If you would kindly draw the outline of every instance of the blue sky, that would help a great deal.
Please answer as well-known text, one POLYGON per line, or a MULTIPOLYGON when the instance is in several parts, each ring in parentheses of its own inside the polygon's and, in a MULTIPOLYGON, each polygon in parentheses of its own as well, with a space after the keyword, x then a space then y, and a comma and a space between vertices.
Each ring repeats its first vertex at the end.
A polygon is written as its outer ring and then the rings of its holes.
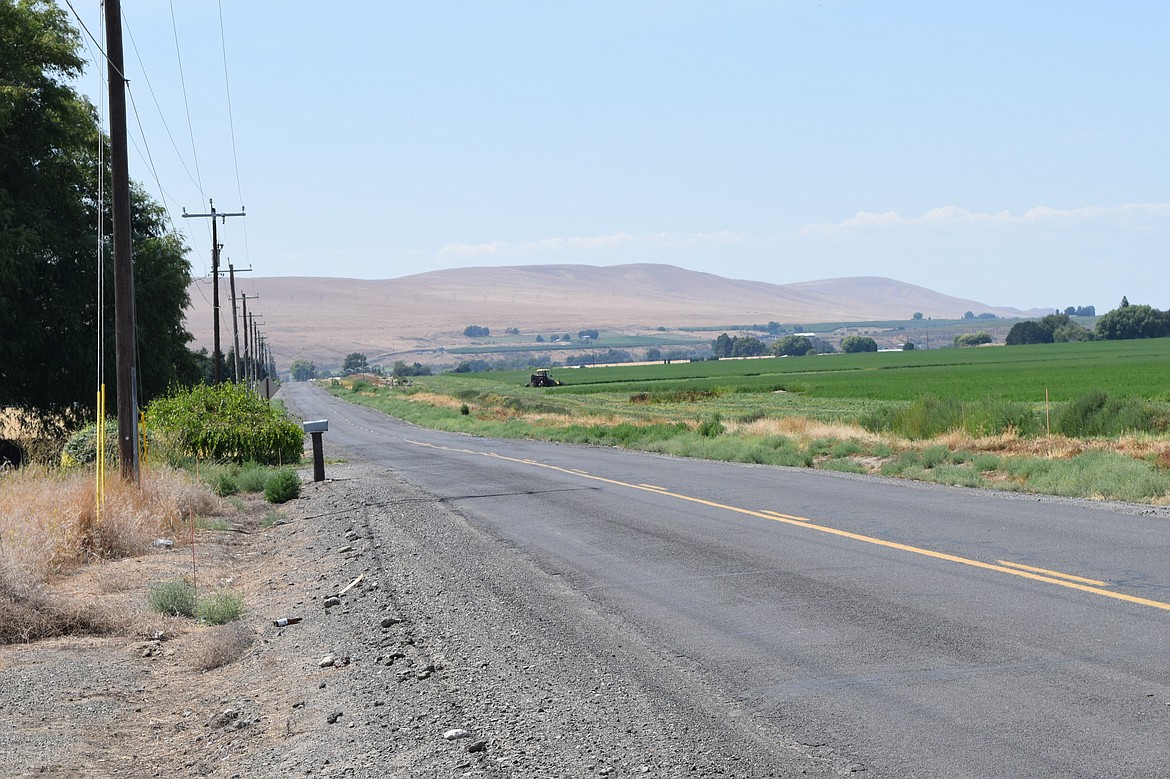
MULTIPOLYGON (((182 220, 179 213, 246 207, 249 216, 220 226, 225 256, 263 276, 301 275, 387 278, 468 265, 661 262, 730 277, 780 283, 845 276, 881 275, 1000 307, 1094 305, 1103 313, 1122 298, 1170 308, 1170 275, 1165 269, 1170 236, 1170 45, 1170 3, 1145 2, 910 2, 878 0, 538 2, 372 2, 124 0, 127 72, 138 117, 131 115, 131 174, 168 205, 192 246, 194 271, 206 272, 210 242, 206 220, 182 220)), ((97 0, 71 0, 99 38, 97 0)), ((92 74, 78 85, 98 102, 99 82, 92 74)))

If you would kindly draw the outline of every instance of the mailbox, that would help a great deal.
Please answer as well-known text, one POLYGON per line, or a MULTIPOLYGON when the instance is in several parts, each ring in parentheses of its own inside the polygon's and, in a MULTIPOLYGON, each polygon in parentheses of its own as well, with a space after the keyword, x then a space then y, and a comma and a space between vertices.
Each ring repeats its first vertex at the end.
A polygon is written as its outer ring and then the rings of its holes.
POLYGON ((322 434, 328 430, 328 419, 321 420, 304 421, 302 425, 305 432, 311 434, 313 452, 314 470, 314 481, 319 482, 325 479, 324 468, 322 434))

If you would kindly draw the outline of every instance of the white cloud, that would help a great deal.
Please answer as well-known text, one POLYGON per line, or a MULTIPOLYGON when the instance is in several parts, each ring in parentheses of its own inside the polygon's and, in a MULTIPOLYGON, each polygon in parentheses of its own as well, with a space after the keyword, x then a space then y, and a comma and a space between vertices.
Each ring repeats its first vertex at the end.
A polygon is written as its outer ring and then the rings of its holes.
POLYGON ((580 254, 618 249, 626 249, 632 251, 648 251, 658 249, 677 249, 704 246, 726 246, 743 240, 744 235, 727 231, 714 233, 682 233, 664 232, 636 235, 623 232, 611 235, 578 237, 557 237, 525 242, 492 242, 476 244, 460 243, 449 243, 441 247, 438 254, 440 260, 469 260, 500 257, 520 257, 532 255, 554 255, 567 253, 580 254))
POLYGON ((834 224, 824 223, 807 225, 798 231, 799 235, 828 236, 852 233, 869 229, 910 228, 943 228, 976 225, 1037 225, 1050 223, 1123 222, 1131 223, 1167 220, 1170 216, 1170 203, 1134 203, 1109 206, 1087 206, 1069 209, 1059 209, 1043 206, 1038 206, 1020 214, 1003 211, 995 213, 978 213, 954 206, 945 206, 930 210, 917 217, 904 217, 894 211, 878 213, 861 211, 849 218, 834 224))

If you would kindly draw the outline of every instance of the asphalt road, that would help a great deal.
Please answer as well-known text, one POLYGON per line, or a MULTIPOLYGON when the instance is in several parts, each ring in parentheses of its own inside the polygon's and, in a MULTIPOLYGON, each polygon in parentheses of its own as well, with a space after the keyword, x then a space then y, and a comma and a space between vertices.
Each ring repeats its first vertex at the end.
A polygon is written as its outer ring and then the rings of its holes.
POLYGON ((822 749, 881 777, 1140 777, 1170 774, 1170 520, 1165 511, 966 490, 815 471, 685 460, 611 449, 468 437, 417 428, 336 399, 306 384, 285 384, 282 394, 292 410, 307 419, 328 418, 325 453, 370 459, 446 502, 482 530, 511 545, 612 617, 616 641, 629 632, 699 678, 725 700, 728 718, 745 718, 777 736, 822 749))

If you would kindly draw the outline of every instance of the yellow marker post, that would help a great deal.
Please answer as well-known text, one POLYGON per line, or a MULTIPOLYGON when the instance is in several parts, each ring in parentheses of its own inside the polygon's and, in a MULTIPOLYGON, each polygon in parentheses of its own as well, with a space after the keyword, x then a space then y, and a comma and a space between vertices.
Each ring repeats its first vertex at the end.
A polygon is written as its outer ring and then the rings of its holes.
POLYGON ((96 522, 100 525, 102 506, 104 505, 105 489, 105 385, 101 384, 97 394, 97 407, 95 437, 95 511, 96 522))

